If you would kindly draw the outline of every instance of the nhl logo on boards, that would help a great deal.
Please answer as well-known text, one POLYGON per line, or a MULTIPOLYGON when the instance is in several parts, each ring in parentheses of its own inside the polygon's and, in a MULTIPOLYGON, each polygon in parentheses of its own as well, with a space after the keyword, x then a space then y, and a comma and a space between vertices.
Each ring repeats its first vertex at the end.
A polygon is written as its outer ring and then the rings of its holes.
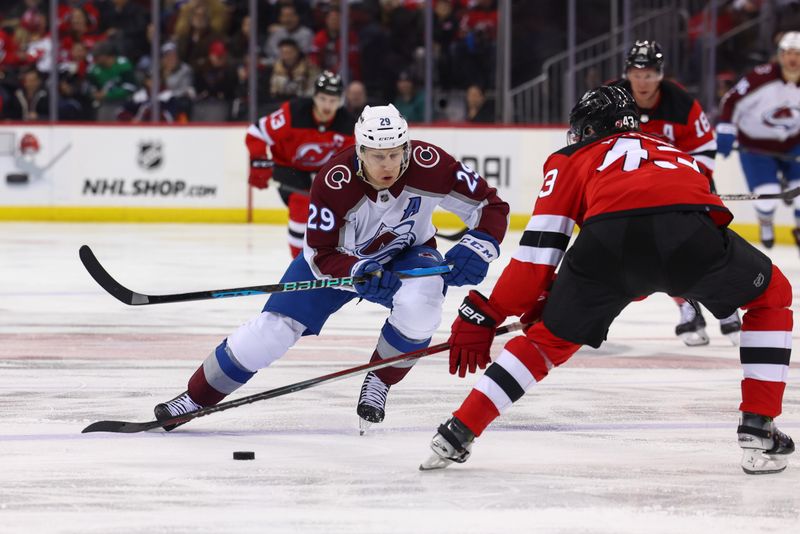
POLYGON ((163 162, 163 151, 161 141, 149 140, 147 141, 140 141, 139 143, 137 159, 137 163, 143 170, 153 171, 159 168, 163 162))

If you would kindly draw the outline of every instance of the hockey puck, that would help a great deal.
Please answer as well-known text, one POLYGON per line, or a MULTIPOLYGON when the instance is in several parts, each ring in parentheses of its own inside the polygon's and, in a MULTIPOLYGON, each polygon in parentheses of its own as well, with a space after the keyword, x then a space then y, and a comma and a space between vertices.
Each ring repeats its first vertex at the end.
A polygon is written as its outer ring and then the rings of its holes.
POLYGON ((24 173, 11 173, 6 175, 6 180, 7 184, 27 184, 29 181, 29 175, 24 173))
POLYGON ((255 453, 252 451, 233 451, 233 460, 255 460, 255 453))

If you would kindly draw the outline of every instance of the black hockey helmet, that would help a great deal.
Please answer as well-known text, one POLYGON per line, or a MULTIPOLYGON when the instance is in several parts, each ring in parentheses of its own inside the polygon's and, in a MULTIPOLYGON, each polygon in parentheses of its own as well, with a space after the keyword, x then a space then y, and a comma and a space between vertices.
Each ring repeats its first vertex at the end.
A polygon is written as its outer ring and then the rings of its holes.
POLYGON ((620 86, 601 86, 587 92, 573 108, 569 117, 570 129, 568 133, 569 144, 577 143, 584 140, 603 137, 618 132, 639 130, 640 125, 639 120, 640 115, 637 105, 629 92, 620 86))
POLYGON ((659 73, 663 73, 663 68, 664 58, 661 47, 656 41, 642 40, 637 40, 631 48, 626 59, 625 66, 626 73, 630 69, 637 69, 652 68, 656 69, 659 73))
POLYGON ((331 71, 325 70, 317 77, 314 86, 314 94, 322 93, 334 96, 341 96, 343 92, 343 83, 340 75, 331 71))

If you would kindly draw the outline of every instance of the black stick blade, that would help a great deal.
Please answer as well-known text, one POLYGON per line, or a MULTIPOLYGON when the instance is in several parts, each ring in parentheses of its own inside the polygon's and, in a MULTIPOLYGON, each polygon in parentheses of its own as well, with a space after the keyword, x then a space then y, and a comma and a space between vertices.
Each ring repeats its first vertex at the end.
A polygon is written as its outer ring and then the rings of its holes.
POLYGON ((136 433, 160 427, 163 425, 159 421, 141 422, 109 421, 99 421, 89 425, 81 431, 83 433, 100 432, 123 433, 136 433))
POLYGON ((148 297, 132 291, 119 283, 103 268, 92 251, 87 245, 82 245, 79 250, 79 256, 85 268, 96 282, 107 292, 122 302, 128 305, 142 305, 148 303, 148 297))
POLYGON ((459 241, 469 230, 468 226, 455 233, 451 234, 443 234, 436 231, 435 236, 446 240, 453 241, 459 241))

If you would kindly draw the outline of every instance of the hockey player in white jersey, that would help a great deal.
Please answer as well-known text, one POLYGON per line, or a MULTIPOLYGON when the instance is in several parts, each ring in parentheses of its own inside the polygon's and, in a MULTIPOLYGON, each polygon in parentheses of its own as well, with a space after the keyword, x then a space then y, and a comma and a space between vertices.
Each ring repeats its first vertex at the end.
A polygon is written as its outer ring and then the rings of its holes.
MULTIPOLYGON (((800 91, 800 32, 786 32, 779 41, 777 62, 757 66, 726 93, 721 102, 721 111, 717 127, 717 152, 724 157, 729 156, 737 139, 741 164, 750 190, 754 193, 762 194, 779 193, 781 189, 779 172, 790 189, 800 186, 800 91)), ((778 199, 762 199, 754 202, 759 222, 761 243, 767 248, 771 248, 775 240, 773 221, 778 203, 778 199)), ((794 239, 800 247, 800 196, 793 203, 796 227, 793 231, 794 239)))
MULTIPOLYGON (((217 347, 190 378, 186 392, 154 408, 158 421, 216 404, 247 382, 255 373, 283 356, 303 335, 318 335, 329 316, 358 296, 391 310, 382 328, 371 361, 425 348, 439 325, 446 286, 478 285, 485 277, 489 263, 499 256, 499 245, 506 232, 509 208, 480 175, 440 148, 426 142, 410 140, 406 121, 392 105, 365 108, 355 126, 356 145, 339 153, 320 169, 312 186, 304 252, 290 264, 281 282, 351 276, 371 275, 368 282, 356 284, 354 290, 329 288, 310 291, 272 294, 261 313, 235 331, 217 347), (432 215, 437 205, 459 216, 470 229, 443 257, 436 248, 432 215), (448 274, 400 280, 392 271, 441 265, 444 261, 453 266, 448 274)), ((362 433, 372 424, 383 422, 388 391, 409 372, 414 362, 406 362, 366 374, 356 408, 362 433)), ((167 425, 165 431, 178 425, 167 425)))

